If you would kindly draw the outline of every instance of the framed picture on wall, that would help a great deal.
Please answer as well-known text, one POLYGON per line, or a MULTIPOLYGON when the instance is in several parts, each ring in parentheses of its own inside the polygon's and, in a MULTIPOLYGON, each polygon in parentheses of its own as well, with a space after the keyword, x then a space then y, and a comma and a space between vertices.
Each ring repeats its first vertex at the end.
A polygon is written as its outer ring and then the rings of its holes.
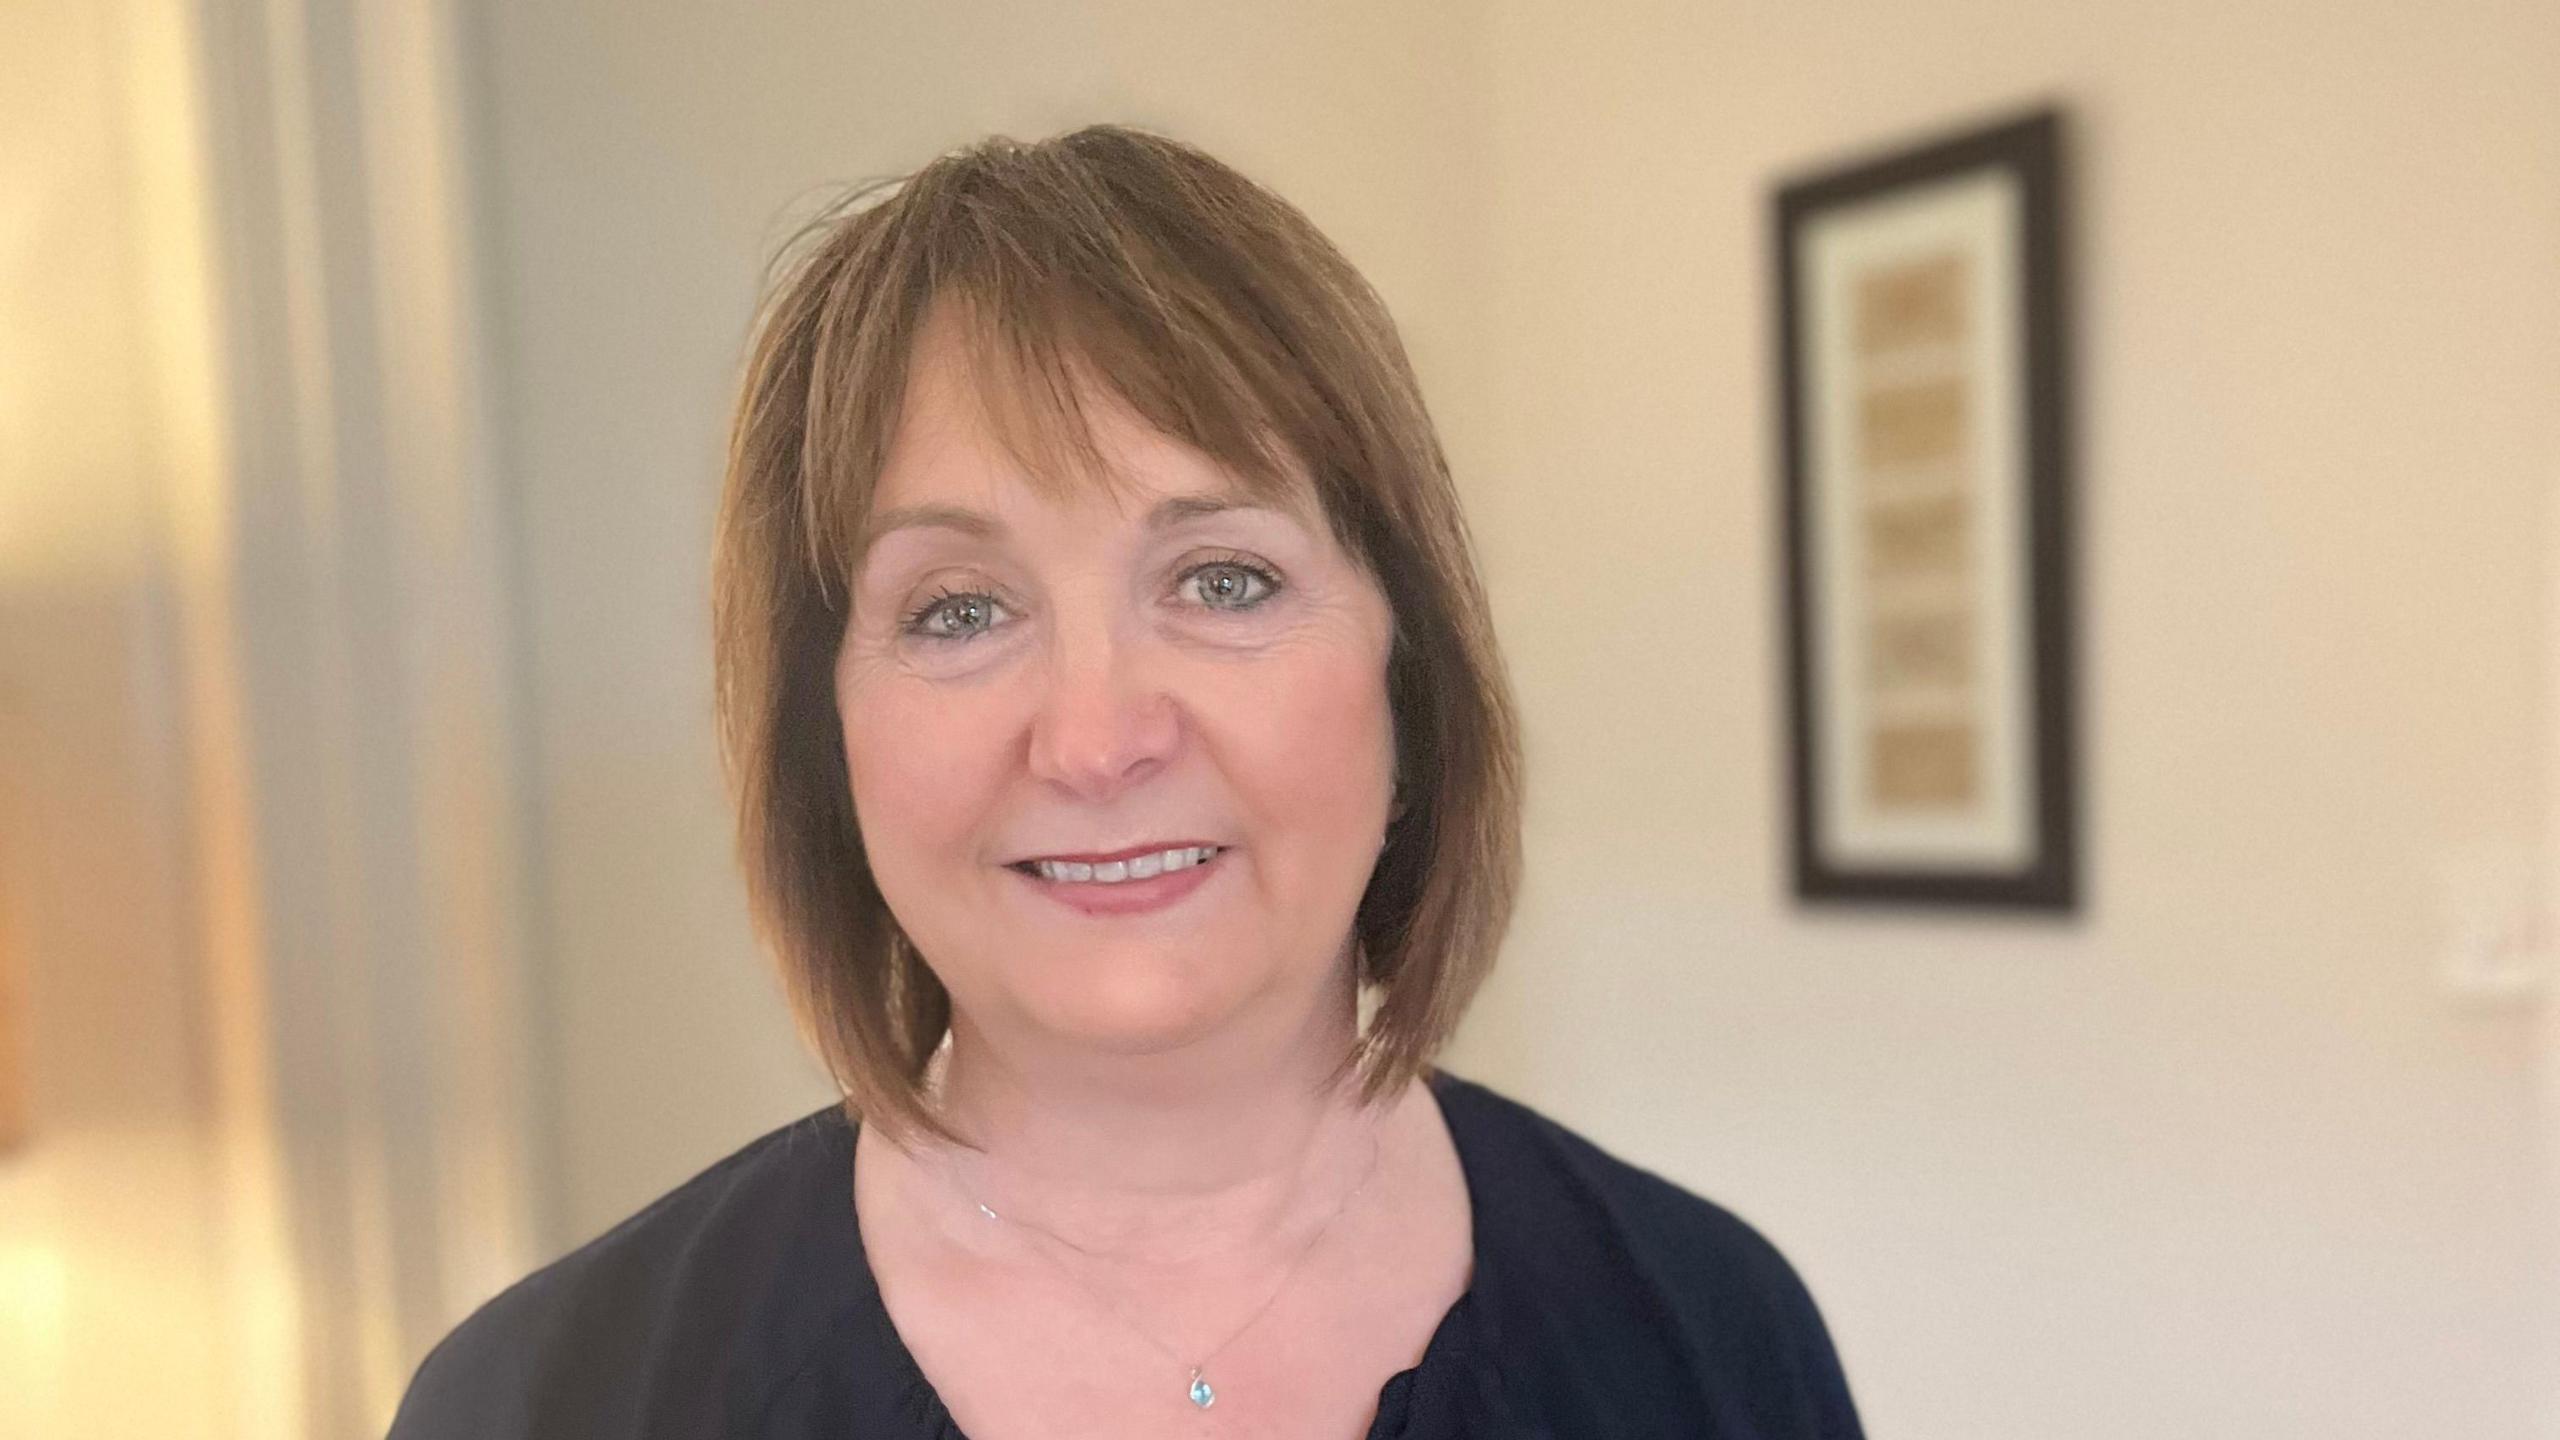
POLYGON ((2046 111, 1781 183, 1774 204, 1794 893, 1806 901, 1901 902, 2071 911, 2078 903, 2069 524, 2069 415, 2059 113, 2046 111))

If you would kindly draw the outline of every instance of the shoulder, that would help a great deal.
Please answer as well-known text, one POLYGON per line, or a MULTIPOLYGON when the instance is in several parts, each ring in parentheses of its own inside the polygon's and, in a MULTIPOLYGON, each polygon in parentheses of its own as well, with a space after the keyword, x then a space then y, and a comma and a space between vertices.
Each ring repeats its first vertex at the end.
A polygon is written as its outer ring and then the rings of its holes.
POLYGON ((437 1346, 420 1367, 393 1425, 392 1440, 703 1432, 790 1375, 811 1343, 826 1331, 827 1272, 860 1262, 850 1198, 853 1128, 832 1106, 756 1139, 600 1236, 521 1280, 478 1309, 437 1346))
POLYGON ((1553 1119, 1481 1084, 1441 1072, 1434 1086, 1473 1182, 1494 1193, 1477 1195, 1501 1224, 1507 1211, 1537 1212, 1549 1219, 1563 1218, 1559 1212, 1577 1212, 1583 1224, 1603 1225, 1611 1237, 1651 1258, 1719 1268, 1751 1281, 1755 1289, 1801 1286, 1792 1267, 1762 1232, 1729 1209, 1615 1155, 1553 1119))
POLYGON ((1651 1392, 1687 1391, 1697 1404, 1727 1415, 1738 1407, 1763 1434, 1836 1438, 1859 1434, 1839 1362, 1818 1308, 1797 1270, 1763 1232, 1730 1209, 1609 1152, 1566 1126, 1482 1085, 1440 1072, 1433 1084, 1465 1166, 1476 1208, 1477 1250, 1510 1340, 1505 1353, 1541 1353, 1618 1369, 1655 1367, 1634 1384, 1651 1392), (1648 1357, 1612 1345, 1637 1334, 1660 1351, 1648 1357))

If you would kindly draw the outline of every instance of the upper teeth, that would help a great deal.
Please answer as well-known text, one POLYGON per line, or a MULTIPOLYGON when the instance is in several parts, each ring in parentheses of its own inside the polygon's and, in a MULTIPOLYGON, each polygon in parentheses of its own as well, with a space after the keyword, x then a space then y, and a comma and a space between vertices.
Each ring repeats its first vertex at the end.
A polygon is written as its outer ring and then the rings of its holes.
POLYGON ((1219 852, 1219 846, 1198 846, 1177 848, 1124 860, 1095 863, 1040 860, 1032 862, 1042 878, 1057 882, 1106 884, 1147 878, 1202 862, 1219 852))

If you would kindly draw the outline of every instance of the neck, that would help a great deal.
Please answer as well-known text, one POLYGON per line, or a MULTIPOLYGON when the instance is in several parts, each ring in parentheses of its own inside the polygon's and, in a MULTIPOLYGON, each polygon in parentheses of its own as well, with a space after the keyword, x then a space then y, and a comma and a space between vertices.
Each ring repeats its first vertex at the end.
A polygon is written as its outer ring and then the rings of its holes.
POLYGON ((1081 1247, 1104 1253, 1174 1255, 1274 1241, 1305 1222, 1308 1207, 1332 1201, 1375 1153, 1374 1118, 1358 1101, 1356 1082, 1338 1074, 1356 1036, 1356 998, 1347 982, 1303 1014, 1250 1034, 1228 1034, 1154 1055, 1111 1054, 992 1035, 956 1014, 940 1084, 940 1113, 968 1148, 934 1156, 964 1195, 1081 1247))

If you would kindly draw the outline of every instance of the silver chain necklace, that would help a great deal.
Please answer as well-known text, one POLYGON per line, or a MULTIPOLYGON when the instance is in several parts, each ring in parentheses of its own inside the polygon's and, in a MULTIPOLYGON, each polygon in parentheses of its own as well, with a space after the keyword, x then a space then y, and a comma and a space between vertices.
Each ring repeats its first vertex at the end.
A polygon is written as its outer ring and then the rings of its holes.
MULTIPOLYGON (((1060 1272, 1112 1314, 1122 1325, 1188 1374, 1187 1399, 1203 1411, 1215 1403, 1216 1391, 1204 1373, 1207 1366, 1255 1325, 1284 1292, 1306 1258, 1374 1178, 1382 1149, 1373 1123, 1371 1130, 1371 1153, 1360 1182, 1341 1198, 1327 1217, 1293 1255, 1270 1292, 1224 1340, 1195 1359, 1187 1359, 1134 1320, 1117 1302, 1073 1271, 1045 1245, 1036 1243, 1031 1247, 1060 1272)), ((1092 1251, 1030 1222, 1002 1215, 955 1181, 955 1185, 984 1219, 1008 1225, 1037 1241, 1045 1241, 1092 1260, 1102 1259, 1092 1251)))

